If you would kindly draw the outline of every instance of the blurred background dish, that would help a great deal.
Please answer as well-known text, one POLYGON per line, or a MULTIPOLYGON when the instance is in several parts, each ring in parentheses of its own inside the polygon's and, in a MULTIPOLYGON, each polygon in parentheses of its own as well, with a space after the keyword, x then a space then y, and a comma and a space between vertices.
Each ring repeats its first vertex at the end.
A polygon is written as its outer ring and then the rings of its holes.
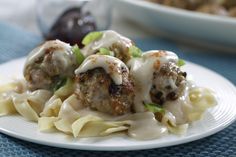
POLYGON ((224 16, 236 17, 236 1, 234 0, 146 0, 154 3, 161 4, 167 6, 194 11, 211 14, 215 15, 224 16))
POLYGON ((148 28, 151 32, 179 41, 199 43, 205 45, 209 43, 218 46, 222 46, 230 48, 236 48, 236 18, 224 16, 220 16, 202 13, 200 12, 195 12, 177 8, 166 6, 159 4, 154 3, 146 0, 117 0, 115 6, 119 8, 119 12, 125 16, 125 17, 134 21, 140 25, 148 28))
POLYGON ((111 17, 111 6, 109 1, 101 0, 41 0, 37 2, 37 7, 36 11, 37 21, 44 38, 47 40, 59 39, 63 41, 67 42, 71 44, 77 44, 81 45, 81 41, 84 36, 88 33, 92 31, 98 31, 107 29, 110 25, 111 17))

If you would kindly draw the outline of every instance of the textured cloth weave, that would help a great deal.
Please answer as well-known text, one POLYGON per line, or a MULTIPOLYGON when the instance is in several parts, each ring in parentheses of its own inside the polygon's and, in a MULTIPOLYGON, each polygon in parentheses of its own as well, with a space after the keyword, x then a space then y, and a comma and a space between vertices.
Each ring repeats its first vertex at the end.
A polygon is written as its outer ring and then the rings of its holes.
MULTIPOLYGON (((185 144, 164 148, 136 151, 114 152, 103 152, 87 151, 73 150, 44 146, 27 142, 10 137, 0 133, 0 157, 11 156, 38 157, 52 156, 63 156, 98 157, 135 157, 133 156, 142 157, 156 157, 154 156, 163 157, 192 157, 196 156, 203 157, 236 157, 236 122, 220 132, 209 137, 185 144)), ((180 57, 192 62, 198 63, 215 71, 221 74, 227 78, 236 85, 236 55, 220 53, 220 54, 204 52, 199 52, 192 50, 187 51, 185 50, 181 50, 175 43, 161 39, 143 39, 141 40, 136 40, 138 46, 144 50, 153 49, 165 49, 177 52, 180 57)), ((0 63, 2 63, 12 59, 27 55, 30 50, 43 40, 40 37, 18 28, 15 28, 0 22, 0 63)), ((236 102, 234 102, 236 106, 236 102)))

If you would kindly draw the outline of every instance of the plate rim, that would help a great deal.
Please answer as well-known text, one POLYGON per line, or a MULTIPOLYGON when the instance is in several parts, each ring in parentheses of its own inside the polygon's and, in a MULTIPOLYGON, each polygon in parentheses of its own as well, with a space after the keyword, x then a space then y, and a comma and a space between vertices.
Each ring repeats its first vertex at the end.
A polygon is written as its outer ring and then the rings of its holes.
MULTIPOLYGON (((236 115, 235 114, 227 123, 221 124, 219 126, 212 128, 208 130, 202 134, 194 134, 177 141, 163 142, 162 141, 161 145, 156 143, 151 143, 143 145, 132 145, 128 147, 116 146, 105 146, 107 147, 101 146, 90 146, 83 144, 71 144, 65 143, 67 144, 51 142, 47 141, 39 140, 35 138, 31 138, 19 135, 15 132, 10 131, 5 129, 0 126, 0 133, 10 136, 14 138, 29 142, 46 146, 61 148, 71 149, 78 150, 83 150, 104 151, 118 151, 139 150, 143 150, 157 148, 168 147, 176 145, 184 144, 189 142, 193 142, 204 138, 212 135, 226 128, 236 121, 236 115)), ((202 68, 208 72, 209 72, 224 80, 230 88, 232 92, 236 94, 236 86, 230 81, 226 78, 214 71, 208 68, 201 65, 199 65, 195 63, 187 61, 187 64, 191 64, 196 67, 201 68, 202 68)), ((26 59, 26 57, 22 57, 20 58, 14 59, 0 64, 0 67, 10 63, 13 62, 24 60, 26 59)))

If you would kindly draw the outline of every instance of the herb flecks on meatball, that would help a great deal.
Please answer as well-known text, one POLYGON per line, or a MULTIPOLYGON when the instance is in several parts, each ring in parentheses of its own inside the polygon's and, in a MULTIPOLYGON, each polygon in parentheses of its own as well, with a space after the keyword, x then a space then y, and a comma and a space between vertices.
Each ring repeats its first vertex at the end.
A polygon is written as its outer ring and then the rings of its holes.
POLYGON ((76 77, 76 81, 78 84, 80 98, 82 98, 83 103, 91 108, 102 112, 107 113, 114 115, 120 115, 131 112, 131 107, 133 103, 134 94, 133 89, 133 84, 129 77, 128 73, 125 71, 122 73, 123 81, 121 85, 116 85, 111 78, 106 72, 106 71, 101 68, 95 68, 97 69, 90 70, 84 73, 82 73, 77 76, 76 77))
POLYGON ((30 89, 32 90, 41 89, 47 89, 52 90, 56 85, 64 80, 69 77, 71 78, 74 77, 74 71, 78 65, 74 54, 71 49, 70 45, 65 43, 58 40, 51 40, 53 41, 48 41, 33 50, 28 57, 24 68, 24 76, 30 89))
POLYGON ((185 87, 186 83, 186 72, 182 72, 178 66, 174 63, 173 62, 169 62, 169 63, 164 64, 159 71, 153 73, 153 84, 150 92, 151 98, 154 103, 162 105, 164 102, 169 100, 172 101, 177 99, 182 93, 185 87))

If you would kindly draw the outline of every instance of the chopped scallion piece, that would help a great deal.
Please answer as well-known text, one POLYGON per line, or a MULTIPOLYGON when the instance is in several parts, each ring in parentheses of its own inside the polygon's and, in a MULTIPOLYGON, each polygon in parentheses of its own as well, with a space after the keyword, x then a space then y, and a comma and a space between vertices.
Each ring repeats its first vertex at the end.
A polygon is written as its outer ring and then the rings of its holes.
POLYGON ((136 57, 141 57, 142 53, 142 51, 137 47, 133 45, 133 47, 132 45, 129 49, 129 53, 131 54, 132 57, 138 58, 136 57))
POLYGON ((62 78, 58 81, 57 82, 54 87, 53 90, 54 92, 58 90, 60 88, 66 84, 67 80, 67 78, 62 78))
POLYGON ((145 104, 146 109, 151 112, 155 113, 159 112, 160 113, 164 113, 165 112, 164 108, 163 108, 159 105, 151 103, 147 104, 145 104))
POLYGON ((83 37, 82 44, 86 46, 87 45, 96 40, 100 39, 102 37, 103 33, 101 32, 92 32, 88 33, 84 38, 83 37))
POLYGON ((83 62, 85 58, 83 54, 81 52, 78 46, 79 45, 74 45, 72 48, 73 53, 75 54, 76 60, 79 65, 83 62))
POLYGON ((101 48, 100 47, 99 52, 98 54, 105 55, 112 55, 110 50, 106 48, 101 48))
POLYGON ((74 91, 74 82, 71 78, 67 78, 65 84, 57 89, 54 94, 58 96, 64 96, 72 94, 74 91))
POLYGON ((177 65, 180 67, 184 65, 185 65, 185 61, 183 59, 179 59, 177 65))

